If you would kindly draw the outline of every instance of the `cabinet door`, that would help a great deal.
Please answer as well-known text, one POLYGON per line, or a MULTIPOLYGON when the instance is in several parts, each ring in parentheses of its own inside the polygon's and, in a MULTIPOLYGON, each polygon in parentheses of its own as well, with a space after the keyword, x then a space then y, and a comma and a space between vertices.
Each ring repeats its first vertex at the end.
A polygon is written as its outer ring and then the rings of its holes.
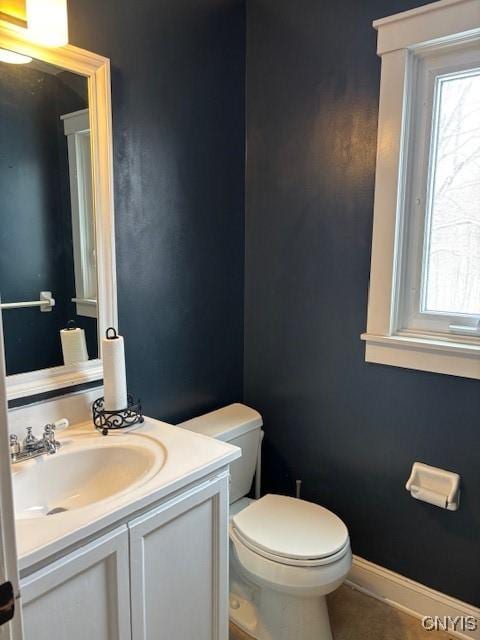
POLYGON ((125 525, 49 565, 21 581, 23 605, 24 634, 25 640, 51 640, 55 638, 63 640, 131 640, 130 614, 128 529, 125 525))
POLYGON ((212 481, 200 485, 130 523, 130 543, 133 640, 228 640, 228 474, 223 474, 212 481))

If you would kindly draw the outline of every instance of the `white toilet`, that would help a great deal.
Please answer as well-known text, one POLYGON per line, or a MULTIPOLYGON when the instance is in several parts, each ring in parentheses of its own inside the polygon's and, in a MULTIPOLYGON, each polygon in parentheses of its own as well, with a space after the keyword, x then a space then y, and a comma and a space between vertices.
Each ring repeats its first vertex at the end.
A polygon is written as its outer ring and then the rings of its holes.
POLYGON ((295 498, 277 495, 267 495, 255 500, 247 498, 256 471, 256 496, 260 494, 260 457, 263 423, 260 413, 246 406, 237 403, 182 423, 181 427, 232 443, 242 448, 242 457, 231 465, 230 510, 230 618, 239 627, 257 640, 332 640, 325 596, 340 586, 349 572, 351 565, 351 551, 347 527, 336 515, 321 506, 295 498))

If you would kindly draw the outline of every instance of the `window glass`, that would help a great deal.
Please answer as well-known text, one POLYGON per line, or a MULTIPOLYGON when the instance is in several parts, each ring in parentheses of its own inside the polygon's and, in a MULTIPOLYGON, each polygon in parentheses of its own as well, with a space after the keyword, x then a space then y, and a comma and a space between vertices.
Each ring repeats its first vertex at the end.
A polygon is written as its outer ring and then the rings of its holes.
POLYGON ((425 240, 421 312, 433 313, 480 315, 480 68, 466 73, 438 78, 435 93, 429 183, 429 201, 425 231, 425 240))

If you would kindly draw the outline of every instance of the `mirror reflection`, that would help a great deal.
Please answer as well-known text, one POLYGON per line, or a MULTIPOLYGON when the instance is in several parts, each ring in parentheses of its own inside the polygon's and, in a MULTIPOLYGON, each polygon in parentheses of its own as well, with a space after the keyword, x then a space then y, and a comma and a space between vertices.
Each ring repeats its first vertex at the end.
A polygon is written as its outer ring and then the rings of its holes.
POLYGON ((26 64, 0 64, 0 282, 7 374, 11 375, 95 359, 98 354, 97 331, 97 284, 87 79, 43 62, 33 60, 26 64))

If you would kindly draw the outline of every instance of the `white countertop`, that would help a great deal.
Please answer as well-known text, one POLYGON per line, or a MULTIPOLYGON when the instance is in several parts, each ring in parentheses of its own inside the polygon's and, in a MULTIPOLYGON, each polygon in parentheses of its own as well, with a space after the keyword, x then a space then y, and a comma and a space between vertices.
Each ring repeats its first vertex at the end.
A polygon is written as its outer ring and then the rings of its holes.
POLYGON ((142 437, 143 444, 150 442, 157 449, 160 442, 166 453, 165 462, 158 473, 139 486, 135 486, 130 490, 84 507, 51 516, 16 521, 17 549, 20 571, 24 570, 53 556, 106 528, 123 521, 133 514, 164 498, 170 494, 230 463, 241 455, 240 449, 227 443, 179 428, 151 418, 145 418, 145 423, 123 432, 112 432, 106 437, 95 431, 91 422, 72 426, 60 434, 59 439, 64 445, 60 451, 67 448, 72 437, 86 435, 100 439, 128 437, 130 433, 142 437))

